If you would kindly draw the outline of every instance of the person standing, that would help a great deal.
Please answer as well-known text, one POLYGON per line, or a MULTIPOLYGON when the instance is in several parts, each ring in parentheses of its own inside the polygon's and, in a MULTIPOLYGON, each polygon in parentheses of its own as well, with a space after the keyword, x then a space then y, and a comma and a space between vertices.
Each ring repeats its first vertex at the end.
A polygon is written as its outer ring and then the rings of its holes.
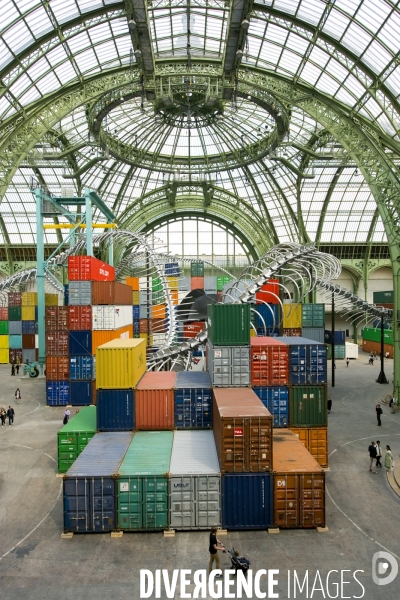
POLYGON ((11 366, 11 376, 15 376, 15 366, 14 361, 11 366))
POLYGON ((70 416, 70 410, 67 408, 64 412, 64 416, 63 423, 64 425, 68 423, 70 416))
POLYGON ((330 396, 327 402, 327 406, 328 414, 330 414, 332 407, 332 398, 331 400, 330 396))
POLYGON ((4 427, 6 418, 6 412, 4 408, 5 407, 0 407, 0 417, 2 425, 0 426, 4 427))
POLYGON ((9 420, 9 426, 11 426, 14 422, 15 411, 14 410, 10 405, 7 412, 7 416, 9 420))
POLYGON ((393 469, 394 465, 393 462, 393 458, 390 446, 388 445, 386 445, 385 462, 385 466, 388 471, 393 469))
POLYGON ((346 366, 348 369, 349 363, 349 358, 346 358, 346 366))
POLYGON ((380 445, 380 441, 378 440, 377 439, 376 446, 376 453, 377 451, 376 458, 376 467, 378 467, 378 466, 382 468, 381 460, 382 454, 382 449, 380 445))
POLYGON ((372 441, 368 448, 370 457, 370 466, 369 470, 371 473, 371 471, 376 474, 377 472, 378 471, 374 470, 373 469, 374 460, 376 460, 377 452, 376 448, 375 443, 376 442, 372 441))
POLYGON ((18 374, 19 376, 19 371, 20 365, 17 359, 17 362, 15 366, 17 376, 18 374))
POLYGON ((377 425, 380 426, 381 426, 381 416, 383 412, 381 407, 380 404, 378 404, 376 405, 376 409, 377 421, 378 421, 377 425))
POLYGON ((15 392, 15 399, 17 404, 19 404, 19 402, 21 399, 21 393, 19 388, 17 388, 15 392))
MULTIPOLYGON (((217 527, 212 527, 210 535, 209 548, 210 557, 209 560, 209 575, 213 569, 213 562, 215 561, 216 565, 216 569, 220 569, 220 559, 218 555, 218 550, 224 551, 225 549, 224 545, 217 539, 216 535, 217 531, 217 527)), ((219 578, 223 576, 219 574, 215 576, 219 578)))
POLYGON ((391 413, 394 414, 395 412, 395 407, 396 403, 393 394, 392 395, 389 402, 389 406, 391 409, 391 413))

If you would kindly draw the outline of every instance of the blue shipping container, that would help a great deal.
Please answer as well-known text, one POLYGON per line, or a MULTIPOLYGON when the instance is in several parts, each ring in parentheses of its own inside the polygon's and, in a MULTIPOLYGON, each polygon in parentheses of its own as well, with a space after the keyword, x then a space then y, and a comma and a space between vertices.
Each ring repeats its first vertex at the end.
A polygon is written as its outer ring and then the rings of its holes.
POLYGON ((37 323, 34 321, 22 321, 22 334, 33 334, 37 333, 37 323))
POLYGON ((100 532, 107 532, 115 529, 116 523, 115 488, 115 478, 132 438, 132 433, 117 432, 115 433, 99 433, 94 436, 76 460, 65 476, 63 484, 64 530, 77 533, 100 532))
POLYGON ((256 311, 255 315, 256 317, 256 327, 264 329, 265 325, 269 329, 277 328, 279 325, 279 305, 275 304, 256 304, 258 305, 252 306, 252 310, 256 311))
POLYGON ((69 355, 92 355, 92 333, 89 329, 84 331, 69 331, 69 355))
POLYGON ((140 332, 140 322, 138 321, 133 321, 133 332, 139 334, 140 332))
POLYGON ((21 349, 22 347, 22 335, 9 335, 9 348, 12 349, 21 349))
POLYGON ((175 263, 166 263, 165 266, 165 275, 168 276, 180 276, 180 271, 179 264, 174 262, 175 263))
POLYGON ((278 386, 274 387, 254 387, 253 390, 260 399, 265 407, 266 407, 273 416, 273 423, 276 428, 288 427, 289 407, 289 391, 287 387, 283 386, 278 386))
POLYGON ((300 337, 281 337, 280 340, 289 346, 289 371, 290 383, 294 385, 311 385, 327 383, 327 374, 326 349, 325 345, 300 337))
POLYGON ((69 305, 69 285, 67 284, 68 285, 64 285, 64 305, 67 306, 69 305))
POLYGON ((132 310, 133 308, 133 321, 141 319, 140 318, 140 306, 138 305, 133 305, 132 310))
POLYGON ((46 402, 48 406, 64 406, 69 404, 69 381, 46 381, 46 402))
POLYGON ((70 381, 70 404, 73 406, 84 406, 91 405, 93 400, 92 395, 92 380, 86 380, 84 381, 70 381))
POLYGON ((135 427, 134 390, 103 390, 97 390, 97 431, 132 431, 135 427))
POLYGON ((180 429, 208 429, 212 428, 212 384, 208 372, 178 372, 175 387, 175 426, 180 429))
POLYGON ((70 380, 87 380, 92 379, 93 367, 93 358, 90 356, 70 356, 69 360, 70 366, 70 380))
POLYGON ((332 344, 332 337, 335 337, 334 338, 334 344, 337 345, 345 345, 345 331, 339 330, 334 331, 334 336, 332 335, 332 331, 325 330, 325 343, 330 344, 332 344))
POLYGON ((222 511, 222 528, 237 530, 265 529, 273 525, 273 476, 269 473, 243 473, 237 474, 229 473, 222 476, 222 497, 221 501, 222 511))

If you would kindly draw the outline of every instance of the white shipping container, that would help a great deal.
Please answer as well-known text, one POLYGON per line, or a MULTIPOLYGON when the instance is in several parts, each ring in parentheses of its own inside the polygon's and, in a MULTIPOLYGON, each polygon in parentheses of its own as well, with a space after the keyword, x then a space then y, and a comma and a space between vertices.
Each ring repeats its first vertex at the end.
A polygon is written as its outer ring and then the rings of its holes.
POLYGON ((92 306, 92 326, 93 330, 113 330, 133 324, 133 315, 132 306, 128 305, 123 306, 111 305, 102 305, 98 306, 92 306))
POLYGON ((346 358, 353 359, 358 359, 358 355, 359 347, 357 344, 346 342, 345 344, 345 348, 346 358))
POLYGON ((170 466, 170 496, 169 500, 170 522, 170 527, 174 529, 208 529, 213 526, 220 527, 221 519, 221 482, 219 464, 213 432, 192 430, 190 431, 175 431, 170 466))

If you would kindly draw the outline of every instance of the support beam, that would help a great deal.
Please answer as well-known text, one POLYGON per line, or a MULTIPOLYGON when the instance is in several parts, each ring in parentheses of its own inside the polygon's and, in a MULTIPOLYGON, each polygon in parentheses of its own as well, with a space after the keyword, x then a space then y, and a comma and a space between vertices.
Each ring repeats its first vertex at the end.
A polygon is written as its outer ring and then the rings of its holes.
POLYGON ((145 0, 125 0, 128 24, 130 34, 133 48, 137 62, 141 65, 145 73, 149 75, 154 74, 154 58, 151 39, 150 36, 148 14, 145 0))
POLYGON ((36 225, 37 229, 36 233, 37 245, 37 282, 38 304, 38 353, 39 362, 42 366, 45 361, 45 267, 44 246, 43 223, 43 206, 44 194, 41 188, 36 188, 33 192, 36 199, 36 225))
POLYGON ((244 48, 253 1, 251 0, 232 0, 231 5, 227 32, 224 57, 223 66, 224 75, 229 77, 236 67, 240 64, 245 48, 244 48))

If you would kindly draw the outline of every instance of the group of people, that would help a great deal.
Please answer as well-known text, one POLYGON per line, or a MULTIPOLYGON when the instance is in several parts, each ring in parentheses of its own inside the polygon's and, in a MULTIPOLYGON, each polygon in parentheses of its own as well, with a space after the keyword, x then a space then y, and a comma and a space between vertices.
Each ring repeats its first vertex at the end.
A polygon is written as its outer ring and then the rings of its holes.
POLYGON ((7 410, 2 406, 0 408, 0 414, 1 426, 3 427, 5 424, 6 418, 8 418, 9 424, 10 427, 14 422, 15 412, 14 410, 10 405, 7 410))
MULTIPOLYGON (((378 472, 375 470, 378 466, 382 468, 381 459, 383 455, 381 446, 379 440, 375 441, 372 441, 368 448, 369 452, 370 460, 370 466, 369 471, 375 474, 378 472), (375 460, 375 465, 373 464, 375 460)), ((386 448, 384 461, 384 465, 388 471, 393 469, 394 465, 392 453, 390 446, 386 444, 386 448)))
POLYGON ((20 363, 19 359, 18 358, 16 363, 13 362, 11 365, 11 376, 19 375, 20 363))

